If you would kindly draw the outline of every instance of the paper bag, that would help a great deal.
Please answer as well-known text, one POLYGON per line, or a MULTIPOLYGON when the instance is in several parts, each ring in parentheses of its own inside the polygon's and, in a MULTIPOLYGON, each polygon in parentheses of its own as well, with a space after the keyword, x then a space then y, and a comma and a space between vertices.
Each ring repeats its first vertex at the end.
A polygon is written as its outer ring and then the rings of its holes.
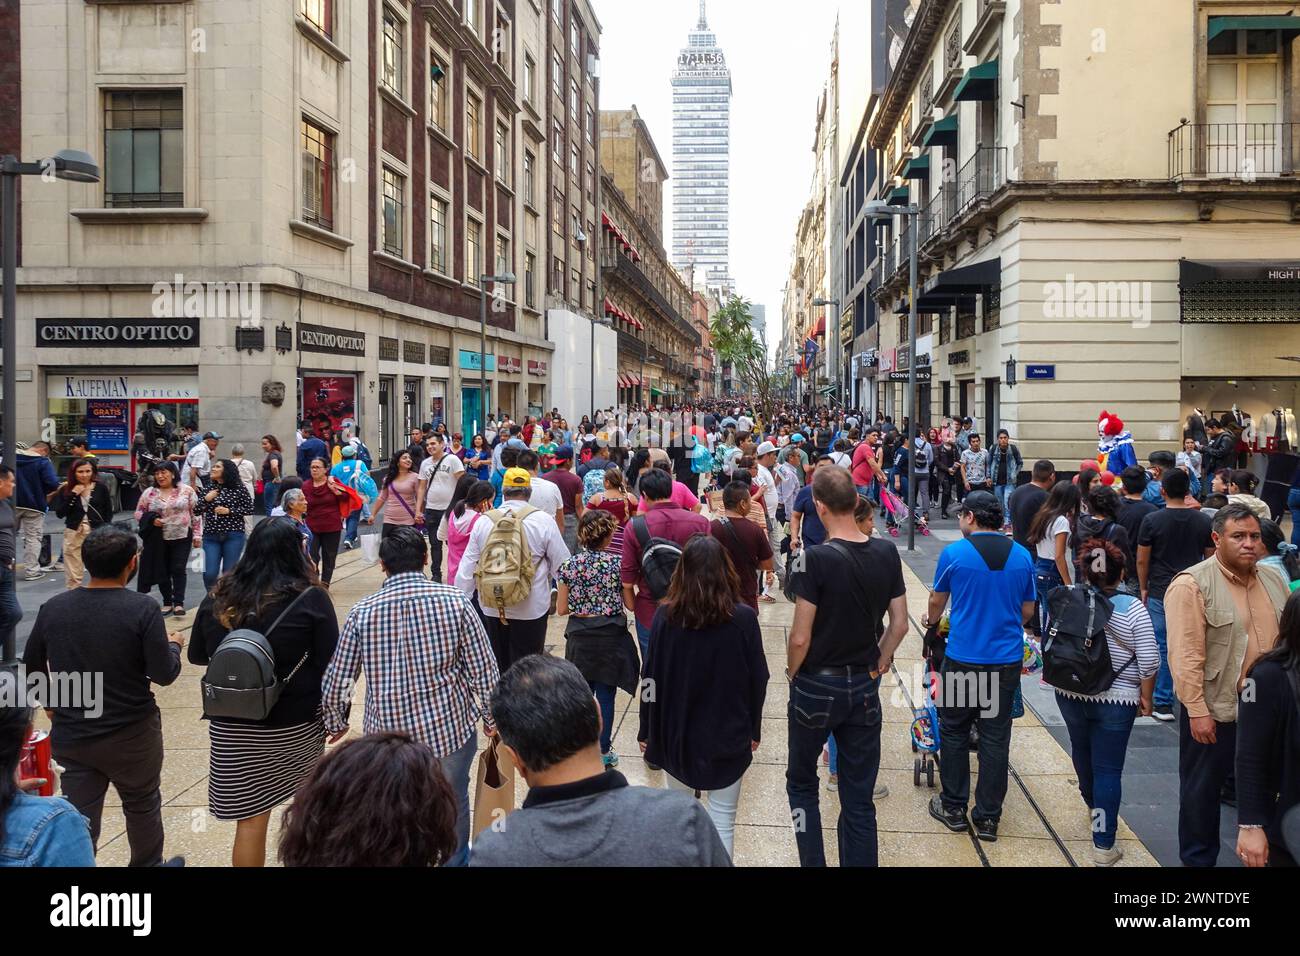
POLYGON ((472 838, 513 811, 515 796, 515 777, 513 765, 498 753, 498 739, 494 738, 481 753, 478 761, 472 824, 472 838))

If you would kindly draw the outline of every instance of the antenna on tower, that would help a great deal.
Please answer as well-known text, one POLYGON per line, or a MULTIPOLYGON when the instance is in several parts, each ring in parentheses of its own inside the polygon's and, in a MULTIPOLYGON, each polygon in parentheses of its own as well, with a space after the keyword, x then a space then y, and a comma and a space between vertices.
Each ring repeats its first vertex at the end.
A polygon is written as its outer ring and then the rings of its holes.
POLYGON ((697 29, 701 31, 707 30, 708 28, 706 13, 706 0, 700 0, 700 11, 697 29))

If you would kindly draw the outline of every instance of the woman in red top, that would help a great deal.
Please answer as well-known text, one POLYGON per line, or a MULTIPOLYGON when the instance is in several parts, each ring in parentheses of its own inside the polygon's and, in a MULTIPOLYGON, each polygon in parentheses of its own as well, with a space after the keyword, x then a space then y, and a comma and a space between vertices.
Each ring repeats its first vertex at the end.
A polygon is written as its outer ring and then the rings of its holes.
POLYGON ((608 512, 615 518, 617 525, 607 549, 621 555, 625 526, 638 507, 638 500, 627 491, 625 474, 618 468, 608 468, 604 475, 604 490, 592 496, 586 507, 608 512))
POLYGON ((344 487, 328 474, 330 466, 323 459, 317 458, 310 463, 311 478, 303 486, 302 490, 307 500, 308 508, 306 519, 308 527, 312 532, 311 558, 320 567, 320 579, 327 585, 331 580, 340 543, 343 521, 339 507, 340 498, 345 496, 344 487))

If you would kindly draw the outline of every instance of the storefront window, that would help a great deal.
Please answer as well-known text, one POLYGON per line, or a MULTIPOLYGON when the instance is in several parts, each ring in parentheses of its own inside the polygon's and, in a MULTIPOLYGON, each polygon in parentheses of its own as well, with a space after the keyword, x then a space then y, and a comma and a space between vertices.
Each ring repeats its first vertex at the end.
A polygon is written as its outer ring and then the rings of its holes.
POLYGON ((393 382, 391 378, 381 378, 379 382, 378 421, 378 456, 377 461, 388 461, 391 457, 394 446, 392 431, 393 414, 392 409, 393 382))

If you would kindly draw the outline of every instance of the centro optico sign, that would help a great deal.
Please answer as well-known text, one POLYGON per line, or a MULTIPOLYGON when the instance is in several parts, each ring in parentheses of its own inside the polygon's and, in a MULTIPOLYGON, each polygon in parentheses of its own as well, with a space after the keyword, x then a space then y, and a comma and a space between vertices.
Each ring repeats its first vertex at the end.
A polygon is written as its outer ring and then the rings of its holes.
POLYGON ((79 345, 124 348, 172 348, 197 347, 200 343, 199 320, 195 318, 116 320, 93 319, 40 318, 36 320, 36 347, 63 347, 79 345))

